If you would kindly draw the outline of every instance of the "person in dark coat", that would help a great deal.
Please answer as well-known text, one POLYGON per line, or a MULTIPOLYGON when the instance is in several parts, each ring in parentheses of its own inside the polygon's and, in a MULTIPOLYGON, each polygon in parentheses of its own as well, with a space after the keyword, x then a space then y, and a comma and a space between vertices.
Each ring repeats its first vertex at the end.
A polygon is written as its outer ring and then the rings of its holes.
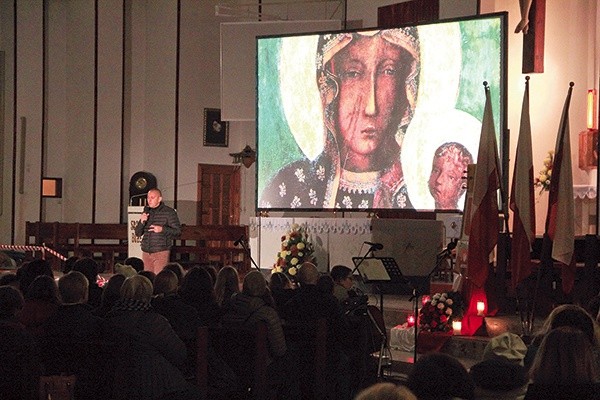
POLYGON ((268 376, 279 380, 272 383, 278 387, 279 398, 288 399, 300 398, 299 383, 294 373, 285 373, 293 369, 287 350, 286 342, 280 318, 274 307, 274 303, 267 287, 267 282, 260 271, 251 271, 244 278, 242 292, 233 296, 229 309, 222 317, 223 326, 242 328, 253 328, 260 320, 267 325, 267 338, 269 354, 268 365, 268 376))
POLYGON ((139 222, 135 228, 135 233, 138 237, 142 237, 141 247, 142 251, 142 258, 144 265, 144 269, 158 273, 169 262, 170 250, 173 244, 173 240, 181 234, 181 225, 176 211, 172 208, 163 203, 162 194, 160 190, 156 188, 148 191, 147 198, 148 204, 141 215, 139 222))
POLYGON ((72 271, 58 279, 58 287, 62 303, 55 313, 48 319, 44 335, 41 339, 41 354, 45 375, 76 375, 75 398, 100 399, 104 397, 102 390, 104 381, 101 377, 106 369, 104 368, 101 341, 103 325, 103 320, 92 313, 92 308, 87 304, 88 294, 88 280, 81 272, 72 271))
POLYGON ((30 333, 36 337, 42 336, 45 330, 45 323, 56 311, 61 303, 58 292, 58 288, 54 279, 46 275, 40 275, 32 282, 25 296, 25 304, 18 317, 20 321, 30 333))
POLYGON ((112 383, 112 399, 144 400, 157 399, 190 399, 199 398, 199 394, 195 387, 186 381, 179 368, 185 361, 187 352, 185 344, 177 335, 165 317, 153 311, 150 303, 153 291, 152 283, 143 275, 136 275, 126 279, 121 289, 121 297, 106 317, 107 327, 106 336, 109 342, 113 343, 115 357, 112 367, 114 371, 114 379, 112 383))
POLYGON ((197 311, 202 325, 211 326, 218 324, 222 313, 220 308, 216 301, 213 281, 208 271, 201 267, 196 266, 191 268, 184 276, 179 288, 178 293, 183 301, 187 304, 193 306, 197 311))
POLYGON ((16 315, 23 306, 24 302, 22 295, 15 287, 8 286, 0 286, 0 330, 1 334, 0 347, 0 398, 4 400, 36 400, 38 396, 38 382, 41 371, 38 348, 37 344, 33 337, 18 320, 16 315))
POLYGON ((85 257, 76 261, 73 267, 73 271, 77 271, 83 274, 87 278, 89 283, 88 290, 87 304, 93 308, 99 307, 101 302, 102 292, 102 288, 97 284, 99 269, 98 263, 93 258, 85 257))

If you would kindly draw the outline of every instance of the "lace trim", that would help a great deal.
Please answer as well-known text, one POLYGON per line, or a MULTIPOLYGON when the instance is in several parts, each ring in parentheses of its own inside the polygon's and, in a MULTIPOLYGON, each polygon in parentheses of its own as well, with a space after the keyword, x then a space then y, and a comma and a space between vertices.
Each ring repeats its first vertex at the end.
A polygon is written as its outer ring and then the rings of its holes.
POLYGON ((339 189, 348 193, 374 194, 377 188, 380 175, 380 171, 370 172, 365 172, 359 173, 346 170, 342 170, 340 180, 340 184, 339 189))

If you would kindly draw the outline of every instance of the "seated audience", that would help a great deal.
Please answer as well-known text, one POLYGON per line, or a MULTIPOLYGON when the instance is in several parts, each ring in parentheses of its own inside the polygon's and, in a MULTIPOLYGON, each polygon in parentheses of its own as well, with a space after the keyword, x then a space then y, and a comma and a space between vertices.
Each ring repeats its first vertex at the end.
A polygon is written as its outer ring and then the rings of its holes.
POLYGON ((109 279, 104 286, 101 298, 101 302, 100 306, 93 311, 96 316, 105 317, 107 313, 111 310, 113 306, 120 297, 120 290, 122 285, 126 278, 123 274, 116 274, 109 278, 109 279))
POLYGON ((87 303, 89 290, 88 289, 89 281, 83 274, 77 271, 72 271, 58 279, 58 287, 62 303, 58 309, 47 321, 45 333, 41 340, 41 352, 45 375, 76 375, 75 398, 96 398, 100 399, 104 398, 102 374, 105 369, 101 346, 103 323, 102 319, 92 314, 92 309, 87 303))
POLYGON ((466 369, 456 358, 444 353, 429 353, 418 359, 408 377, 406 386, 415 394, 419 400, 447 400, 458 398, 467 400, 474 399, 474 384, 466 369))
POLYGON ((89 285, 88 289, 89 293, 87 303, 93 308, 99 307, 101 302, 102 288, 97 283, 99 270, 98 263, 90 257, 84 257, 75 262, 73 267, 73 271, 77 271, 83 274, 88 279, 89 285))
POLYGON ((293 367, 287 354, 287 347, 280 318, 274 308, 274 304, 267 287, 266 280, 260 271, 251 271, 244 278, 242 291, 232 299, 231 306, 223 316, 222 321, 223 326, 246 328, 252 328, 259 321, 265 322, 267 326, 268 348, 269 352, 268 369, 268 377, 277 378, 279 398, 292 399, 300 397, 297 378, 294 373, 280 373, 284 371, 291 371, 293 367))
POLYGON ((196 344, 197 329, 201 325, 197 311, 194 307, 183 302, 177 293, 178 285, 178 279, 175 273, 168 269, 164 269, 156 275, 154 283, 154 296, 151 302, 153 309, 167 319, 180 339, 186 344, 188 355, 185 364, 181 367, 186 377, 194 375, 195 366, 196 344))
POLYGON ((480 400, 487 399, 522 399, 526 392, 528 379, 526 371, 522 364, 527 348, 522 339, 516 334, 506 332, 492 338, 485 347, 482 361, 472 366, 469 372, 475 384, 475 397, 480 400))
POLYGON ((41 372, 41 366, 39 360, 38 346, 32 335, 28 333, 18 321, 16 314, 23 308, 24 300, 19 290, 14 287, 5 285, 0 287, 0 330, 1 334, 0 347, 0 397, 4 400, 38 400, 38 383, 41 372))
POLYGON ((143 260, 137 257, 127 257, 129 258, 125 259, 124 264, 133 267, 136 271, 138 273, 144 270, 144 264, 143 260))
POLYGON ((229 304, 232 296, 240 292, 239 276, 237 270, 231 266, 225 266, 219 270, 215 283, 215 294, 218 305, 223 308, 229 304))
POLYGON ((286 274, 282 272, 273 272, 269 280, 269 287, 270 291, 275 303, 276 309, 281 316, 281 308, 294 294, 294 286, 292 282, 286 274))
POLYGON ((389 382, 383 382, 374 384, 363 390, 356 396, 354 400, 417 400, 417 398, 409 389, 404 386, 400 386, 389 382))
POLYGON ((200 267, 192 267, 185 275, 179 287, 178 292, 183 302, 194 307, 197 311, 202 325, 210 326, 218 324, 221 314, 221 310, 217 303, 212 279, 209 272, 205 269, 200 267))
POLYGON ((533 362, 530 372, 531 383, 528 388, 525 399, 597 399, 600 391, 600 376, 597 363, 594 357, 593 347, 587 334, 576 328, 566 326, 562 326, 549 331, 542 341, 533 362))
POLYGON ((0 275, 0 286, 11 286, 19 290, 20 290, 20 283, 19 279, 15 273, 5 273, 0 275))
MULTIPOLYGON (((327 380, 332 386, 327 389, 330 393, 335 393, 342 399, 351 398, 352 386, 349 352, 351 341, 351 334, 348 323, 336 298, 332 294, 320 292, 316 285, 318 281, 320 274, 315 265, 306 261, 299 269, 297 275, 299 286, 292 298, 282 306, 281 311, 283 320, 291 323, 313 321, 323 318, 327 319, 328 329, 327 336, 328 376, 327 380)), ((299 357, 296 352, 303 349, 293 349, 293 357, 299 357)))
POLYGON ((346 266, 340 265, 336 265, 331 268, 330 274, 335 284, 333 293, 340 303, 348 299, 350 297, 348 292, 352 289, 353 283, 352 270, 346 266))
POLYGON ((524 364, 525 368, 529 369, 534 359, 541 342, 547 333, 553 329, 564 326, 573 327, 578 329, 584 332, 592 344, 597 360, 600 360, 598 353, 598 347, 599 343, 597 335, 597 327, 593 317, 588 314, 586 310, 579 306, 570 304, 565 304, 555 307, 545 320, 540 331, 534 337, 528 347, 528 350, 524 360, 524 364))
POLYGON ((125 280, 121 289, 121 298, 106 316, 107 328, 107 339, 113 344, 115 358, 112 365, 114 376, 111 399, 193 399, 199 396, 194 387, 187 382, 179 369, 186 357, 186 348, 184 343, 177 335, 165 317, 153 311, 150 303, 153 292, 152 283, 144 276, 136 275, 125 280))
POLYGON ((25 263, 17 270, 17 276, 20 282, 20 290, 23 295, 27 292, 29 286, 37 276, 42 275, 46 275, 50 277, 54 278, 53 272, 50 265, 48 261, 40 259, 35 259, 25 263))
POLYGON ((41 337, 45 330, 45 324, 49 317, 53 315, 59 307, 60 303, 58 288, 54 279, 46 275, 40 275, 32 282, 25 296, 25 304, 19 315, 19 320, 34 337, 41 337))

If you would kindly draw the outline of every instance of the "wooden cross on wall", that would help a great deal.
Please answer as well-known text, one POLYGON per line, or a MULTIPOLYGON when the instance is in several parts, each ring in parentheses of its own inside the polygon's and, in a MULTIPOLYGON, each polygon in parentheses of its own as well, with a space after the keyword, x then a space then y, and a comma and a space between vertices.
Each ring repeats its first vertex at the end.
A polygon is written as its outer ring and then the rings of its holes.
POLYGON ((529 21, 527 33, 523 33, 522 73, 544 73, 544 48, 545 22, 546 0, 520 0, 521 4, 521 11, 529 5, 529 10, 528 17, 529 21))

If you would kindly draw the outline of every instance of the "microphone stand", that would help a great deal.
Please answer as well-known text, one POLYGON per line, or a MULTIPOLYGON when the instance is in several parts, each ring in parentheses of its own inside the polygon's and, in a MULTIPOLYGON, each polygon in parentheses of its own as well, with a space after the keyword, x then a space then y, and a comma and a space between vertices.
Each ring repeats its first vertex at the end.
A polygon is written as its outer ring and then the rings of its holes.
POLYGON ((243 240, 239 240, 239 244, 241 244, 245 252, 250 259, 251 262, 254 266, 260 273, 261 270, 259 266, 258 266, 252 256, 249 248, 247 245, 246 241, 242 239, 243 240))
POLYGON ((419 288, 413 285, 412 296, 409 300, 413 300, 413 310, 415 318, 414 335, 413 366, 417 361, 417 355, 418 333, 419 310, 418 301, 420 295, 422 294, 423 288, 427 282, 430 282, 431 276, 437 271, 440 266, 442 261, 446 259, 450 255, 451 249, 447 248, 438 254, 435 266, 429 273, 419 288))

